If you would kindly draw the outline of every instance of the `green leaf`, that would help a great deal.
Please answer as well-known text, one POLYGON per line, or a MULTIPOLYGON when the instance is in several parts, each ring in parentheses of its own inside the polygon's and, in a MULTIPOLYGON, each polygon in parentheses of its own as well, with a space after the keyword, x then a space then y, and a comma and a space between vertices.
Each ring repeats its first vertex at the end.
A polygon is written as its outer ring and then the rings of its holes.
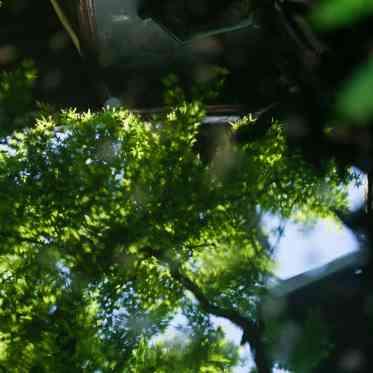
POLYGON ((355 72, 350 80, 348 80, 342 88, 337 100, 337 111, 344 116, 356 122, 364 122, 373 117, 373 58, 368 63, 361 67, 355 72))
POLYGON ((357 21, 361 18, 370 14, 373 12, 373 0, 323 0, 313 13, 311 18, 315 25, 324 29, 330 29, 350 24, 357 21))

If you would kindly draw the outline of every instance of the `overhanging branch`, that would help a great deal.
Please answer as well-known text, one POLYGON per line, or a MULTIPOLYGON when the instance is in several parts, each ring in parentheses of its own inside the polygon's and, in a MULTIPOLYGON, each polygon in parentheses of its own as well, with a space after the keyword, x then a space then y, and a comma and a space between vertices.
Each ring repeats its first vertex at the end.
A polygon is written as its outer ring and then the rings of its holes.
POLYGON ((210 301, 199 286, 195 283, 185 274, 180 269, 180 265, 169 260, 167 260, 171 275, 176 280, 186 289, 192 293, 198 301, 203 311, 212 315, 225 318, 227 319, 242 329, 243 333, 241 344, 248 342, 253 353, 255 362, 259 373, 272 373, 271 363, 265 350, 262 333, 262 327, 261 322, 255 322, 244 316, 237 311, 231 308, 227 308, 219 306, 210 301))

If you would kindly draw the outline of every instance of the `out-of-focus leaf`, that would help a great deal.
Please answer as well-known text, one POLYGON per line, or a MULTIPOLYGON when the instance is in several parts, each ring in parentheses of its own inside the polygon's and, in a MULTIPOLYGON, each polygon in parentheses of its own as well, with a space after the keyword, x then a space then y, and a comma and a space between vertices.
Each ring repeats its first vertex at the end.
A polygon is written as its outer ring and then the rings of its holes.
POLYGON ((373 13, 373 0, 323 0, 313 13, 311 18, 316 26, 325 29, 338 27, 350 24, 350 23, 354 22, 363 17, 373 13))
POLYGON ((346 82, 337 99, 337 111, 341 114, 352 120, 356 123, 363 123, 373 117, 373 59, 366 64, 358 69, 353 75, 351 79, 346 82))

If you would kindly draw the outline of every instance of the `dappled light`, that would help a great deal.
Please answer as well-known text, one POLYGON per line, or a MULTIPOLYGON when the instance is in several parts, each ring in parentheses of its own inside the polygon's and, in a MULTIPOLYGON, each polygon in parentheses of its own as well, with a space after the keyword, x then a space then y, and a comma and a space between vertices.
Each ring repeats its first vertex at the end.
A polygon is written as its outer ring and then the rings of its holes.
POLYGON ((0 371, 13 372, 234 373, 372 372, 371 347, 373 263, 372 100, 371 23, 372 7, 363 2, 327 0, 323 1, 191 0, 50 0, 42 2, 2 0, 0 10, 0 371))

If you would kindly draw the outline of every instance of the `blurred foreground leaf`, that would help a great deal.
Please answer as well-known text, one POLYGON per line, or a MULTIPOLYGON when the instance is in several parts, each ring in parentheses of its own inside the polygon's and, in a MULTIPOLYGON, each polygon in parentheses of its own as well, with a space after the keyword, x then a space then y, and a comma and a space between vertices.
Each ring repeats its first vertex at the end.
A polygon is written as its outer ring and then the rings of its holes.
POLYGON ((373 10, 373 0, 323 0, 315 10, 312 16, 312 19, 317 27, 325 29, 329 29, 346 25, 348 25, 367 15, 372 14, 373 10))
POLYGON ((359 68, 353 75, 351 79, 346 82, 337 99, 337 108, 338 112, 357 123, 363 123, 373 117, 373 107, 372 103, 373 99, 373 59, 366 64, 359 68))

